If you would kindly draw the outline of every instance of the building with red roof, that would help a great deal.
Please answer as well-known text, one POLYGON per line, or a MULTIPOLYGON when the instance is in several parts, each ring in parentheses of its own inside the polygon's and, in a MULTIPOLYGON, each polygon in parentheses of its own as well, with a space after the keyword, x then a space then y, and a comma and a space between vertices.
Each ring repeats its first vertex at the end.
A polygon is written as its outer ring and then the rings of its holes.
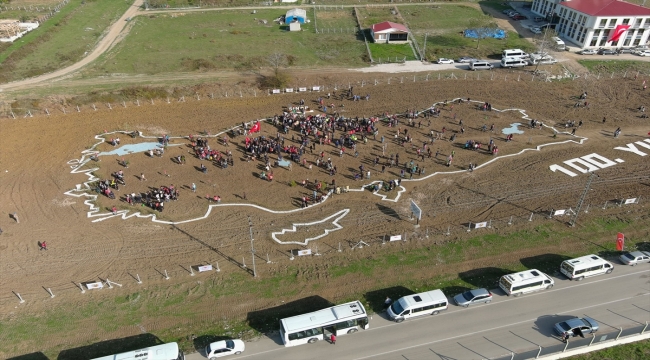
POLYGON ((380 23, 373 24, 371 28, 371 35, 375 43, 403 43, 408 41, 409 30, 406 26, 388 21, 380 23))
POLYGON ((607 47, 612 48, 641 46, 647 44, 650 33, 650 8, 620 0, 534 0, 531 8, 532 12, 553 20, 556 31, 561 38, 582 48, 599 47, 607 47))

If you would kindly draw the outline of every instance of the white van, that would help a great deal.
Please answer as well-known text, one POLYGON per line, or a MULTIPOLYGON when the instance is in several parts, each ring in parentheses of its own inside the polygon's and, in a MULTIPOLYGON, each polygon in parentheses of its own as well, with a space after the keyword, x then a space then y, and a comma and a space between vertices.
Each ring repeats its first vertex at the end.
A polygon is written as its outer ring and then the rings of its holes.
POLYGON ((448 300, 444 293, 440 290, 433 290, 427 292, 406 296, 394 302, 388 307, 387 312, 391 319, 398 323, 403 321, 406 319, 423 315, 437 315, 440 311, 447 310, 448 306, 448 300))
POLYGON ((552 37, 551 40, 554 45, 556 49, 561 50, 565 50, 566 48, 566 46, 564 42, 558 37, 552 37))
POLYGON ((503 58, 500 63, 501 67, 505 68, 522 67, 527 66, 528 62, 527 61, 520 58, 503 58))
POLYGON ((528 58, 529 55, 527 53, 520 49, 507 49, 502 52, 502 59, 507 58, 518 58, 523 59, 528 58))
POLYGON ((486 61, 474 61, 469 63, 469 69, 473 71, 480 70, 492 70, 494 66, 490 63, 486 61))
POLYGON ((535 269, 502 276, 499 281, 499 286, 508 296, 513 295, 516 297, 520 296, 525 293, 543 290, 552 288, 554 284, 554 280, 550 278, 547 274, 535 269))
POLYGON ((571 280, 580 281, 586 277, 604 274, 610 274, 614 268, 613 264, 596 255, 592 254, 589 255, 569 260, 563 261, 560 267, 560 271, 571 280))

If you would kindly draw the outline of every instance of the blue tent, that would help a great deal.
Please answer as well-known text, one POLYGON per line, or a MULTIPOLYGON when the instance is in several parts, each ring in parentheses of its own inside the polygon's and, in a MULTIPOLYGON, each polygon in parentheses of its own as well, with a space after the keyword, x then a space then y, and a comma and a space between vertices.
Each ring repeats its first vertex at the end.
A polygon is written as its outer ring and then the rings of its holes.
POLYGON ((505 31, 501 29, 488 29, 482 28, 484 29, 468 29, 464 31, 464 36, 471 38, 479 38, 479 33, 481 38, 491 38, 502 39, 506 37, 505 31))
POLYGON ((304 24, 307 18, 306 15, 306 10, 295 8, 297 9, 292 9, 287 12, 285 18, 285 23, 288 24, 294 21, 298 21, 299 23, 304 24))

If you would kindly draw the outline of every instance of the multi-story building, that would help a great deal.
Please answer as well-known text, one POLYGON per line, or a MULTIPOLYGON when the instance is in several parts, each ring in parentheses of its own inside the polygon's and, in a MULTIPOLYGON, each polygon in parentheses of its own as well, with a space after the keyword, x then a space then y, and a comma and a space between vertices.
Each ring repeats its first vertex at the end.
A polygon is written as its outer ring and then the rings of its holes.
POLYGON ((646 45, 650 34, 650 9, 642 6, 619 0, 571 0, 567 1, 553 0, 534 0, 531 9, 533 13, 543 16, 555 24, 555 29, 561 38, 582 48, 597 47, 609 47, 613 48, 646 45), (615 41, 607 42, 619 25, 629 25, 628 29, 615 41))

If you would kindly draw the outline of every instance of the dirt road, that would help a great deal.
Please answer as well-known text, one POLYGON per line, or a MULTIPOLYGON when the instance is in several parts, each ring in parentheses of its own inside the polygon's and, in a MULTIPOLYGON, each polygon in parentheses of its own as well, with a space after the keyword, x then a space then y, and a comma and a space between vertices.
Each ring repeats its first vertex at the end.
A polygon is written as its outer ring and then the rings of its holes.
POLYGON ((110 49, 120 37, 125 29, 128 23, 127 19, 136 15, 145 0, 135 0, 133 4, 110 28, 107 34, 100 40, 98 44, 91 53, 80 61, 70 66, 47 74, 2 85, 0 88, 3 91, 20 89, 60 77, 68 75, 80 69, 95 60, 102 54, 110 49))

